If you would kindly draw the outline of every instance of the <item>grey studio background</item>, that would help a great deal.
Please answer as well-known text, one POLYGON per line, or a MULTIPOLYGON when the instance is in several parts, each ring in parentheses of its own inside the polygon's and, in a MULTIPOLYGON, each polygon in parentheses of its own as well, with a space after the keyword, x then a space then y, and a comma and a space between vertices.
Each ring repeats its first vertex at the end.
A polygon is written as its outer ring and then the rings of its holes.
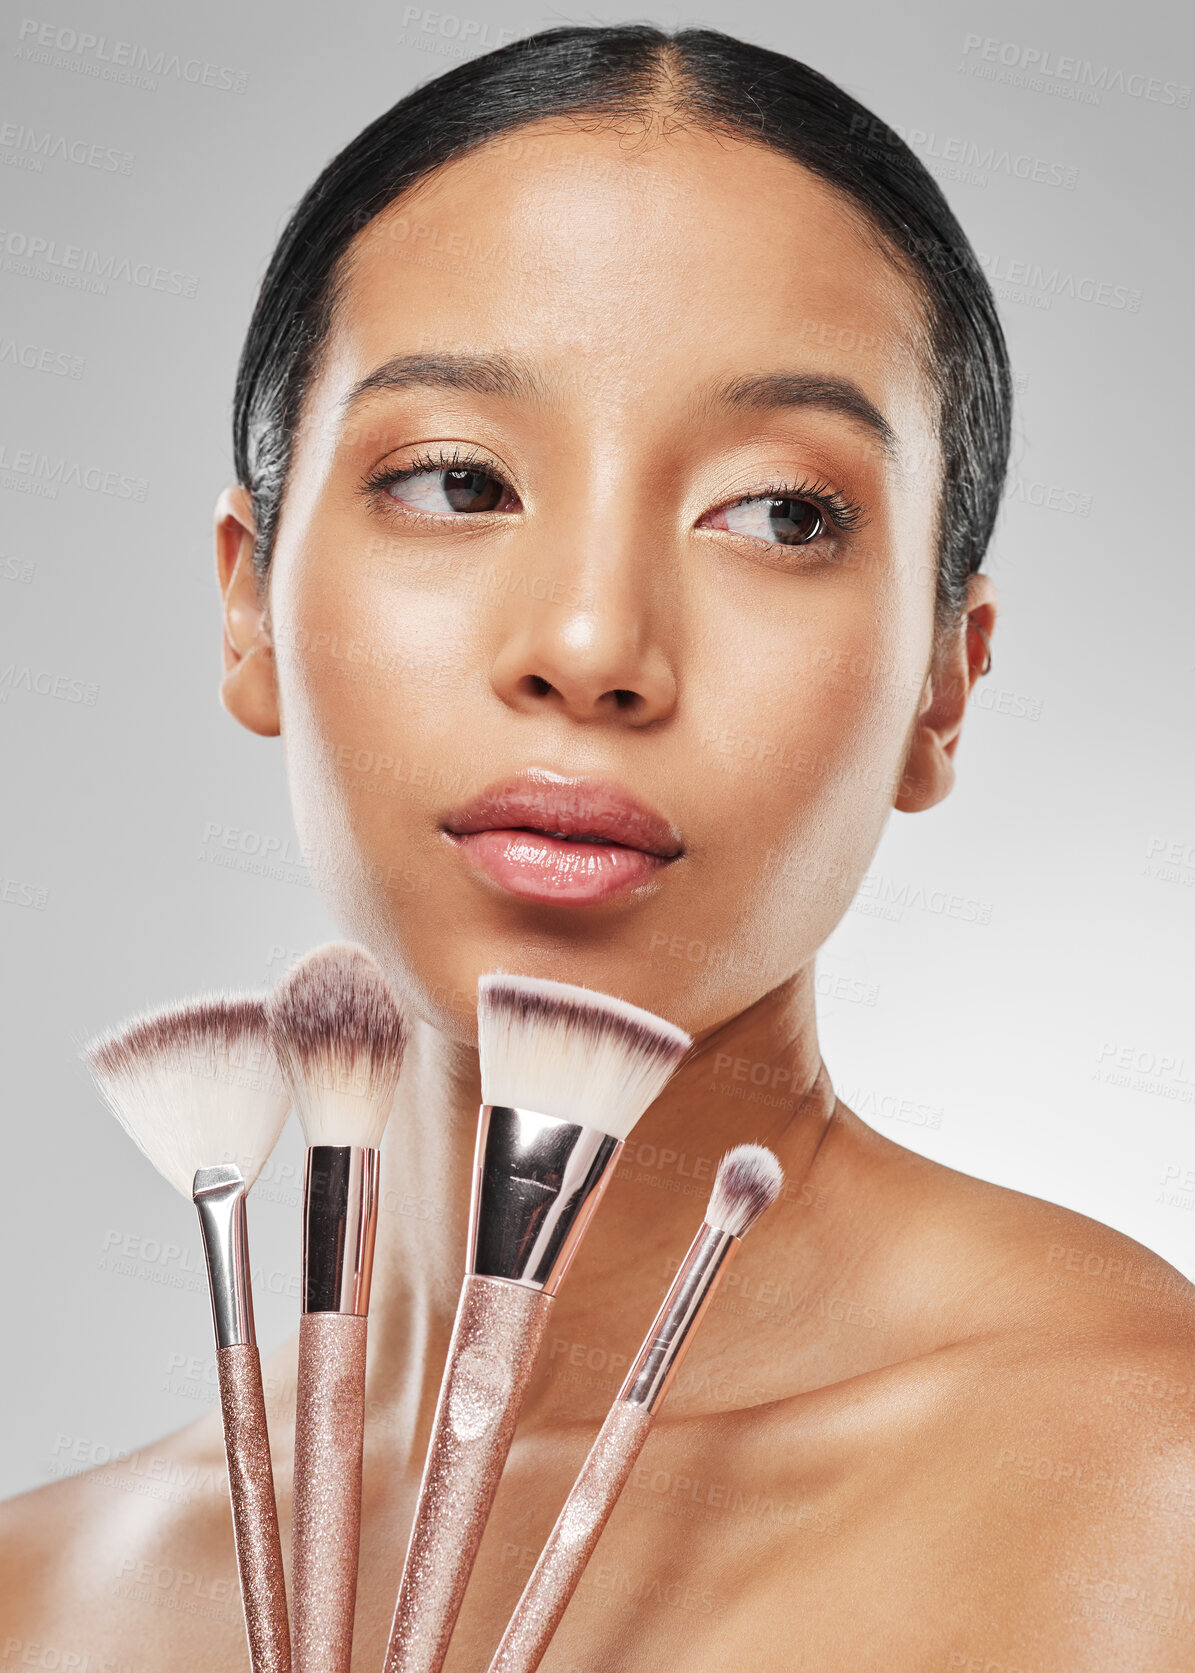
MULTIPOLYGON (((717 27, 811 62, 896 126, 937 176, 995 280, 1018 375, 1017 439, 1009 493, 990 563, 1002 600, 993 664, 964 731, 957 792, 929 815, 893 817, 868 878, 818 966, 825 1056, 841 1094, 873 1126, 947 1164, 1059 1202, 1120 1228, 1195 1277, 1195 1046, 1191 1025, 1195 834, 1189 721, 1194 681, 1186 360, 1192 257, 1188 202, 1195 73, 1178 6, 865 1, 836 7, 714 0, 702 9, 550 10, 509 0, 445 0, 459 11, 386 3, 161 6, 92 1, 0 22, 3 312, 0 316, 0 729, 5 797, 0 842, 7 1336, 20 1355, 4 1382, 0 1494, 30 1488, 191 1421, 215 1398, 193 1209, 160 1181, 100 1106, 77 1056, 80 1040, 138 1008, 213 986, 266 984, 300 951, 336 932, 304 870, 289 815, 279 746, 242 732, 217 704, 220 629, 210 535, 213 500, 231 475, 228 415, 237 356, 261 274, 289 210, 332 153, 415 84, 469 55, 555 23, 630 20, 717 27), (68 244, 95 254, 85 282, 61 263, 68 244)), ((297 1325, 299 1136, 293 1122, 256 1192, 252 1240, 263 1351, 297 1325)))

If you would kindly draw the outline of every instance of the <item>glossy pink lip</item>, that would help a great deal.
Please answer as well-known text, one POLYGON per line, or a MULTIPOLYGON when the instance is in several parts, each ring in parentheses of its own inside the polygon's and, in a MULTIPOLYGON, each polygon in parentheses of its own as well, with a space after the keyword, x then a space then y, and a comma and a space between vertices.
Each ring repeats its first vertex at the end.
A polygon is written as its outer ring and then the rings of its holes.
POLYGON ((573 779, 534 769, 493 785, 447 816, 441 827, 485 875, 511 893, 528 899, 557 904, 586 904, 604 901, 642 884, 683 852, 681 838, 673 826, 618 785, 601 780, 573 779))

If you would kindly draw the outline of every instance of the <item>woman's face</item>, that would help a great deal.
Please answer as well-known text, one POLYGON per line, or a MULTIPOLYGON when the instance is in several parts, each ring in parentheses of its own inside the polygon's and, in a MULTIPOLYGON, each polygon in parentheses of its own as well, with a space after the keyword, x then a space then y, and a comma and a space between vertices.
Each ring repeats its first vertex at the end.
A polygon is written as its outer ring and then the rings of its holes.
POLYGON ((842 913, 866 868, 918 741, 931 661, 939 466, 919 304, 840 196, 771 150, 690 131, 647 143, 545 123, 529 126, 448 166, 365 228, 351 252, 342 300, 297 441, 268 585, 279 711, 296 822, 313 872, 345 930, 374 949, 427 1017, 465 1035, 478 975, 499 968, 582 983, 646 1006, 699 1033, 744 1009, 810 959, 842 913))

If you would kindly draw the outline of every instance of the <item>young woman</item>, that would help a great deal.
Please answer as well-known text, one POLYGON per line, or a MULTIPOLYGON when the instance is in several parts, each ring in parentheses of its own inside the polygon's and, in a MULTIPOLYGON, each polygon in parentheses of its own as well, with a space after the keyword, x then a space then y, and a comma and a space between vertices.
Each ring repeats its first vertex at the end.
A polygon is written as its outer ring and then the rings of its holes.
MULTIPOLYGON (((478 1083, 471 1012, 477 976, 496 967, 586 984, 650 1008, 692 1031, 699 1047, 641 1126, 560 1300, 452 1649, 452 1673, 484 1668, 581 1458, 703 1210, 716 1157, 744 1139, 772 1145, 789 1180, 713 1309, 544 1665, 556 1673, 803 1669, 808 1673, 1114 1673, 1189 1668, 1195 1642, 1192 1288, 1161 1260, 1100 1224, 921 1159, 864 1126, 836 1096, 817 1044, 813 960, 862 879, 890 812, 927 809, 949 793, 969 692, 988 665, 997 599, 980 566, 997 508, 1009 441, 1009 373, 992 299, 963 233, 925 170, 892 132, 810 68, 709 30, 553 29, 456 68, 402 100, 333 161, 292 217, 266 277, 244 350, 235 402, 238 479, 216 510, 227 710, 253 732, 282 738, 298 832, 341 927, 381 959, 417 1020, 382 1166, 388 1186, 375 1276, 356 1666, 380 1669, 460 1276, 478 1083)), ((215 1415, 137 1456, 7 1506, 6 1664, 215 1673, 246 1661, 215 1415)), ((271 1419, 286 1539, 294 1348, 273 1363, 271 1419)))

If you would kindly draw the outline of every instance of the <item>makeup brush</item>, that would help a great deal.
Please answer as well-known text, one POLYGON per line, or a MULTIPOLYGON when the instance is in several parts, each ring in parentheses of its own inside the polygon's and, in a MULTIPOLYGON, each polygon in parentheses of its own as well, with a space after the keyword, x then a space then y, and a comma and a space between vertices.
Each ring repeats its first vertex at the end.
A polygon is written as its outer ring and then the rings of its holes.
POLYGON ((303 1304, 299 1338, 292 1534, 293 1651, 296 1673, 350 1673, 360 1535, 367 1317, 377 1214, 380 1145, 394 1097, 406 1040, 404 1018, 376 963, 360 946, 330 943, 311 952, 289 970, 266 1003, 268 1033, 307 1143, 303 1217, 303 1304))
POLYGON ((590 989, 499 973, 479 979, 478 1026, 482 1097, 475 1154, 467 1264, 418 1498, 387 1655, 386 1673, 437 1673, 444 1661, 556 1292, 611 1176, 628 1133, 665 1085, 691 1044, 688 1034, 649 1012, 590 989))
POLYGON ((538 1668, 647 1437, 654 1417, 738 1244, 780 1192, 784 1176, 772 1151, 756 1145, 741 1145, 726 1153, 719 1165, 706 1215, 557 1519, 491 1663, 488 1673, 531 1673, 538 1668))
POLYGON ((289 1100, 268 1045, 262 1000, 251 995, 211 995, 142 1015, 85 1046, 84 1059, 113 1113, 163 1177, 196 1204, 203 1236, 216 1339, 218 1377, 238 1568, 253 1673, 288 1673, 291 1665, 285 1588, 259 1357, 254 1334, 245 1198, 275 1144, 286 1119, 289 1100))

